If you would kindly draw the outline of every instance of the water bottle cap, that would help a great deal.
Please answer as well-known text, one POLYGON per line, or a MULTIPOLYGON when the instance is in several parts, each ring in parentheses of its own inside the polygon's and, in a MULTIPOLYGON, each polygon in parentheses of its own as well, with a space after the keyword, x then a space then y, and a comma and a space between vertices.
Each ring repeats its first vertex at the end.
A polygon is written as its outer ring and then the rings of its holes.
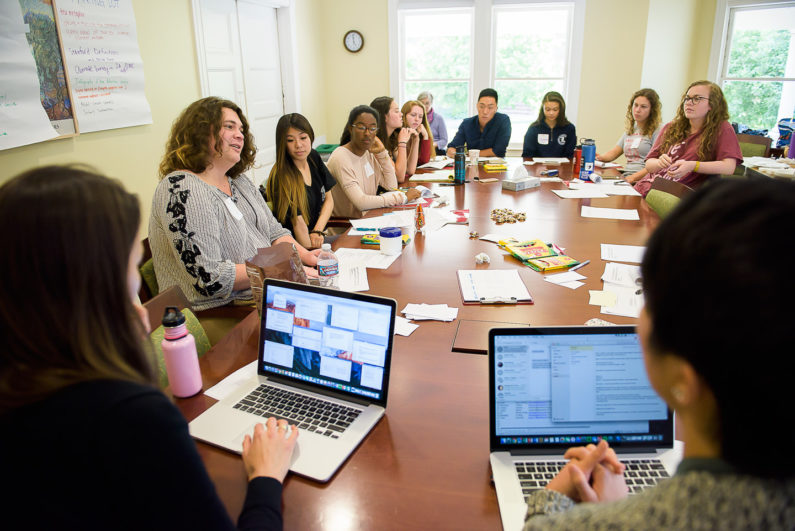
POLYGON ((584 138, 582 139, 581 140, 581 144, 584 145, 595 145, 595 141, 592 139, 584 138))
POLYGON ((323 243, 321 247, 321 250, 324 251, 331 251, 331 245, 328 243, 323 243))
POLYGON ((402 236, 402 232, 400 228, 394 227, 386 227, 381 229, 380 229, 379 233, 381 238, 399 238, 402 236))
POLYGON ((176 307, 170 306, 166 307, 162 321, 162 325, 165 327, 176 327, 181 325, 186 322, 185 315, 176 307))

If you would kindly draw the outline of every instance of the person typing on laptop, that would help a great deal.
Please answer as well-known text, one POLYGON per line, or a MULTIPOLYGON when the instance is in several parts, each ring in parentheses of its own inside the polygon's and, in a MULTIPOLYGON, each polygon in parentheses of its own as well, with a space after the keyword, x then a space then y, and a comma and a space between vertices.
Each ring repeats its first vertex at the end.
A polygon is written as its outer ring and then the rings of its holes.
POLYGON ((791 382, 794 371, 789 324, 795 320, 795 283, 780 280, 781 265, 795 262, 790 224, 795 207, 795 184, 771 180, 753 182, 745 181, 722 181, 703 188, 686 198, 652 235, 641 267, 646 304, 638 326, 648 378, 653 388, 677 414, 681 423, 685 455, 674 477, 628 499, 622 466, 606 442, 570 449, 565 456, 570 461, 545 488, 529 495, 525 529, 635 529, 644 528, 759 529, 795 529, 795 460, 791 459, 795 440, 795 424, 789 407, 780 407, 791 402, 791 382), (764 254, 775 250, 775 259, 764 254))
MULTIPOLYGON (((206 471, 181 413, 155 385, 158 380, 146 331, 148 319, 136 296, 140 283, 137 265, 141 260, 140 211, 137 198, 116 182, 83 167, 52 166, 31 170, 6 182, 0 189, 0 244, 7 254, 0 262, 0 334, 4 343, 0 355, 0 469, 9 488, 3 496, 5 529, 235 529, 206 471)), ((299 431, 294 430, 286 437, 287 421, 269 418, 242 439, 243 464, 250 483, 238 524, 241 529, 282 529, 281 491, 299 431)))

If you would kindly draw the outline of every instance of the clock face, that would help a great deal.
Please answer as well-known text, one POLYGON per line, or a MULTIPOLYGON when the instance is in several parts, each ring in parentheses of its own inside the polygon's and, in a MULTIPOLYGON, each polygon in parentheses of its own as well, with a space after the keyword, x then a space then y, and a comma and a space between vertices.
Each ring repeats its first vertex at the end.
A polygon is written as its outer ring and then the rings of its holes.
POLYGON ((364 40, 362 35, 358 31, 352 30, 346 33, 343 40, 345 48, 349 51, 353 53, 360 51, 363 47, 364 40))

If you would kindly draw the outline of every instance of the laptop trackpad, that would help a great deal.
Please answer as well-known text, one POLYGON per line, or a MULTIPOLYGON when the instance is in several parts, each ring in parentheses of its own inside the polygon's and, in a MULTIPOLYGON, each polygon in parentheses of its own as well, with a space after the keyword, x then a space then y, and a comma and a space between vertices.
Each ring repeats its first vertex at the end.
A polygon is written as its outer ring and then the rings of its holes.
MULTIPOLYGON (((251 435, 253 439, 253 435, 254 429, 257 423, 253 423, 237 435, 232 441, 232 446, 237 452, 242 453, 243 441, 246 435, 251 435)), ((300 444, 297 440, 291 460, 291 465, 295 463, 300 454, 300 444)), ((289 435, 290 431, 289 429, 285 435, 286 439, 289 435)))

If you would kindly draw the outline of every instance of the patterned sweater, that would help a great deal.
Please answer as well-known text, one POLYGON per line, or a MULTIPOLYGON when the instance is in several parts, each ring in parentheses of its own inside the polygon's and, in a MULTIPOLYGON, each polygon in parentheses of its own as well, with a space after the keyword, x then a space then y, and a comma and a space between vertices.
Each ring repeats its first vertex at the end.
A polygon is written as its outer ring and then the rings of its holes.
POLYGON ((175 285, 180 287, 196 311, 224 305, 234 300, 245 300, 253 298, 250 289, 233 291, 236 264, 241 264, 256 254, 258 248, 269 247, 275 239, 291 234, 274 217, 254 184, 244 174, 229 180, 232 192, 231 198, 215 187, 204 182, 197 176, 187 171, 175 171, 163 178, 154 192, 149 227, 149 238, 157 280, 161 291, 175 285))
POLYGON ((738 474, 726 463, 715 459, 683 459, 674 477, 638 495, 614 503, 584 503, 578 505, 565 495, 549 490, 538 491, 530 497, 524 531, 545 529, 566 530, 693 529, 714 530, 744 529, 789 530, 795 529, 795 478, 780 480, 760 478, 738 474))

